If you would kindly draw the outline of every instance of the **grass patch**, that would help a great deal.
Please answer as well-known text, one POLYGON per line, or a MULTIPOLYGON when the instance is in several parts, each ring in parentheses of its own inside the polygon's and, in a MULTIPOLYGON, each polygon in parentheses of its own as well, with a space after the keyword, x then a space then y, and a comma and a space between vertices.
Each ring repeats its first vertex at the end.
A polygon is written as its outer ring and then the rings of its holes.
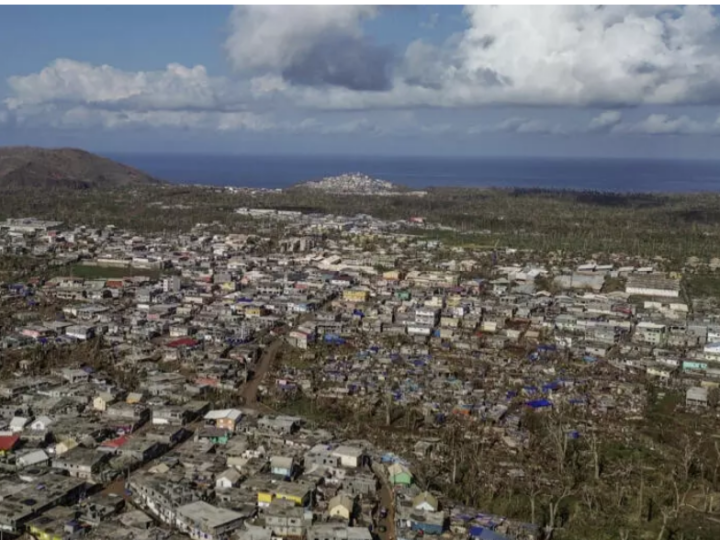
POLYGON ((711 297, 716 298, 720 298, 720 275, 712 274, 691 274, 686 276, 686 288, 691 298, 711 297))

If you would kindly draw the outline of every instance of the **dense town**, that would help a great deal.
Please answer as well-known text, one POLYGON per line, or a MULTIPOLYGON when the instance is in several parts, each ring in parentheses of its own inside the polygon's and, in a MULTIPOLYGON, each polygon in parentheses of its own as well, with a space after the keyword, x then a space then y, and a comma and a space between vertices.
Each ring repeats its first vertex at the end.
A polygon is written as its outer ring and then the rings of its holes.
MULTIPOLYGON (((8 269, 0 283, 0 355, 4 375, 0 381, 0 529, 7 538, 22 536, 48 540, 73 538, 291 540, 410 540, 428 535, 456 540, 540 540, 563 528, 565 501, 582 499, 575 485, 563 483, 572 445, 580 440, 597 481, 602 475, 597 439, 624 438, 622 427, 643 416, 650 400, 676 393, 683 397, 673 406, 698 417, 715 407, 720 379, 720 313, 712 302, 689 299, 680 274, 666 270, 662 261, 603 254, 590 260, 492 246, 449 246, 424 234, 433 228, 421 217, 391 223, 364 215, 346 217, 267 209, 239 208, 252 233, 227 231, 220 223, 199 224, 188 234, 161 236, 108 227, 93 228, 27 218, 0 222, 0 256, 42 262, 42 267, 8 269), (542 479, 523 458, 536 443, 529 416, 558 428, 550 433, 558 474, 542 479), (531 513, 522 519, 475 505, 479 500, 501 500, 503 486, 516 482, 530 500, 531 513), (460 481, 474 476, 477 492, 460 481), (482 467, 469 462, 481 455, 482 467)), ((663 510, 663 525, 681 512, 679 505, 663 510)), ((687 271, 717 262, 694 260, 687 271)), ((713 490, 704 491, 713 512, 713 490)))

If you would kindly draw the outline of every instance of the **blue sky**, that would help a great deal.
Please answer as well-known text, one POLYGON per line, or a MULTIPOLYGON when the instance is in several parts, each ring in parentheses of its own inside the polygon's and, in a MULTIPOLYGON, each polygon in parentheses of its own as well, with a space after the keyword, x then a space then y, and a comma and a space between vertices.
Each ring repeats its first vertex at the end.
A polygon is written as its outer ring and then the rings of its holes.
POLYGON ((159 6, 0 6, 0 50, 7 51, 0 66, 0 144, 34 144, 48 146, 77 146, 104 152, 278 153, 518 156, 579 156, 715 158, 720 137, 720 16, 710 8, 560 6, 556 7, 422 6, 413 7, 331 6, 299 7, 159 6))

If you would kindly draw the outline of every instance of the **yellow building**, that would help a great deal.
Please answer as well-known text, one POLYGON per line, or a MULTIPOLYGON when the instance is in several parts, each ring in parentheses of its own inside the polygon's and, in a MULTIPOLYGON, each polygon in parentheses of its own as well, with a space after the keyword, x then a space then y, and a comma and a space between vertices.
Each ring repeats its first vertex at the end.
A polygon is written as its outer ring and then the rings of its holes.
POLYGON ((305 482, 286 482, 281 485, 279 485, 275 492, 275 498, 287 500, 292 502, 297 506, 306 506, 310 501, 312 489, 305 482))
POLYGON ((343 519, 349 522, 353 514, 354 503, 346 494, 339 494, 332 498, 328 503, 329 516, 343 519))
POLYGON ((245 315, 249 317, 260 317, 264 315, 266 315, 262 306, 251 306, 253 305, 249 306, 245 309, 245 315))
POLYGON ((400 274, 399 270, 391 270, 383 273, 382 276, 384 280, 393 281, 399 281, 400 279, 400 274))
POLYGON ((303 482, 286 482, 273 489, 263 489, 259 491, 257 497, 258 505, 264 507, 269 505, 275 499, 287 500, 293 503, 297 506, 306 506, 310 501, 312 489, 303 482))
POLYGON ((63 534, 60 532, 56 533, 43 531, 40 526, 30 525, 28 529, 31 535, 35 538, 39 540, 63 540, 63 534))
POLYGON ((363 290, 358 290, 348 289, 343 292, 343 300, 350 302, 366 302, 368 297, 368 292, 363 290))
POLYGON ((226 292, 235 292, 237 289, 237 283, 232 281, 228 281, 230 282, 223 282, 221 285, 221 289, 226 292))
POLYGON ((270 504, 274 498, 274 494, 270 491, 258 491, 258 504, 261 506, 266 506, 270 504))
POLYGON ((451 307, 455 307, 459 306, 462 299, 463 298, 459 295, 453 295, 448 297, 447 301, 447 305, 451 307))

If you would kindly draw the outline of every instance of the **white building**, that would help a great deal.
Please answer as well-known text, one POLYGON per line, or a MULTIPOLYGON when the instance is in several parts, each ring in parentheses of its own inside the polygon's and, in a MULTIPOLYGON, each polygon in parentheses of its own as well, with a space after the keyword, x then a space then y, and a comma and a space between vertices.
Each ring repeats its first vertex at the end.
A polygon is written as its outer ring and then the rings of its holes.
POLYGON ((332 453, 333 456, 339 458, 341 466, 351 468, 358 468, 362 463, 362 457, 364 453, 362 449, 358 447, 340 445, 332 453))
POLYGON ((181 281, 180 277, 176 275, 172 275, 163 279, 163 291, 167 293, 170 292, 179 292, 181 288, 181 281))
POLYGON ((706 344, 703 350, 704 356, 706 360, 715 361, 720 361, 720 342, 713 342, 706 344))
POLYGON ((637 274, 631 275, 628 279, 625 292, 630 295, 678 298, 680 289, 680 280, 676 279, 668 278, 661 274, 651 273, 653 274, 637 274))
POLYGON ((687 390, 686 395, 686 406, 691 407, 706 407, 708 404, 708 389, 701 387, 692 387, 687 390))

